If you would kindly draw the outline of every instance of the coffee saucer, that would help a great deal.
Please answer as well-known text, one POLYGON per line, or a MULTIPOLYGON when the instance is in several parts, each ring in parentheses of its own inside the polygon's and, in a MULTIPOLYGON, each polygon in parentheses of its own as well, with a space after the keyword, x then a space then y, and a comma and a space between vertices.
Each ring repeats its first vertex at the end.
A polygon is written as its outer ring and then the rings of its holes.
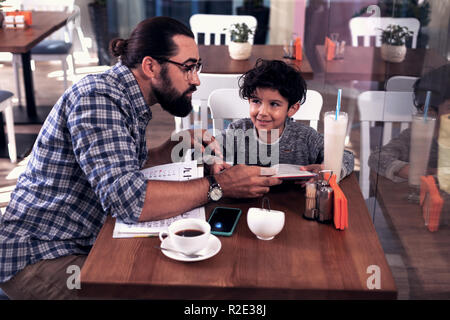
MULTIPOLYGON (((201 255, 200 257, 192 258, 187 257, 180 253, 170 252, 172 251, 161 250, 164 255, 172 259, 179 261, 188 262, 192 262, 205 260, 211 258, 219 252, 221 248, 221 242, 217 236, 211 234, 208 240, 207 246, 203 249, 195 253, 201 255)), ((161 243, 161 248, 173 249, 177 250, 173 245, 171 240, 168 236, 161 243)))

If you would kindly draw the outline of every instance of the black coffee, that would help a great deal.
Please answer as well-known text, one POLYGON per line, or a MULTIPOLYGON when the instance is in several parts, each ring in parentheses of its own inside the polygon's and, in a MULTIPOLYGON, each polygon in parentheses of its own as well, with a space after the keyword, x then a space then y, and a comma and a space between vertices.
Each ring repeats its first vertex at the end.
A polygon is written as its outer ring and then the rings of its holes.
POLYGON ((194 237, 202 235, 204 232, 200 230, 191 229, 187 229, 185 230, 181 230, 175 233, 177 236, 188 237, 194 237))

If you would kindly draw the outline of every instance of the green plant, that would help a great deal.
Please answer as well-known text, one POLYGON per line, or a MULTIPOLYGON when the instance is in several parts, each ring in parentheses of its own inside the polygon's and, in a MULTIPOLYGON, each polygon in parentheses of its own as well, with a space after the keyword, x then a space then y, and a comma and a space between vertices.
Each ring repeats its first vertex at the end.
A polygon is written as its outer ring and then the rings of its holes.
POLYGON ((254 31, 248 27, 246 23, 235 23, 237 24, 233 24, 230 28, 230 31, 232 39, 232 41, 242 43, 248 42, 249 36, 250 35, 254 34, 254 31))
POLYGON ((381 39, 382 43, 391 45, 398 46, 404 45, 407 39, 413 36, 413 32, 411 31, 406 27, 398 25, 387 25, 389 26, 385 29, 380 29, 382 30, 381 39))

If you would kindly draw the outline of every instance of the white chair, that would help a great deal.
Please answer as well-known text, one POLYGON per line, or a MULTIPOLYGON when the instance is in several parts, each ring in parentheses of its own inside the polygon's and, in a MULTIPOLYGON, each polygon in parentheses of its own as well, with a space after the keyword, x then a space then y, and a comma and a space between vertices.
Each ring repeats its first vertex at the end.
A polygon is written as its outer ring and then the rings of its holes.
MULTIPOLYGON (((383 17, 356 17, 350 19, 349 24, 352 42, 352 46, 356 47, 359 46, 359 38, 363 37, 363 47, 371 47, 371 38, 375 38, 375 47, 381 47, 381 37, 382 29, 384 29, 391 24, 395 24, 408 27, 409 30, 413 32, 411 47, 416 49, 418 33, 420 26, 420 22, 415 18, 405 18, 383 17)), ((372 90, 375 85, 374 83, 365 81, 352 81, 351 87, 360 91, 372 90)), ((346 136, 346 141, 348 143, 354 116, 354 105, 352 104, 349 109, 349 113, 348 126, 346 136)), ((372 63, 369 60, 368 63, 372 63)))
POLYGON ((368 165, 368 160, 371 152, 370 127, 370 122, 375 121, 384 122, 382 145, 388 144, 392 137, 392 123, 401 123, 400 130, 401 131, 407 128, 412 120, 412 114, 416 111, 413 100, 413 92, 376 91, 366 91, 359 95, 357 101, 360 117, 361 126, 360 131, 360 172, 359 181, 361 190, 365 199, 369 198, 369 177, 370 169, 368 165))
MULTIPOLYGON (((229 30, 232 25, 238 23, 246 23, 249 28, 255 31, 257 26, 257 21, 255 17, 247 15, 230 15, 208 14, 195 14, 191 16, 189 21, 191 30, 194 34, 196 42, 198 43, 198 34, 204 34, 204 45, 221 45, 221 36, 224 35, 225 39, 224 44, 227 45, 231 42, 231 34, 229 30), (214 35, 214 40, 211 42, 211 35, 214 35)), ((253 45, 254 37, 250 35, 249 42, 253 45)))
POLYGON ((197 87, 197 91, 194 92, 192 97, 193 113, 183 118, 175 117, 175 131, 178 132, 183 130, 192 128, 193 124, 197 128, 208 129, 208 99, 211 92, 216 89, 225 88, 238 88, 238 81, 241 75, 242 74, 214 74, 200 73, 199 77, 201 84, 197 87))
MULTIPOLYGON (((0 90, 0 112, 4 112, 7 129, 8 143, 8 151, 11 162, 14 163, 17 161, 17 155, 15 137, 14 122, 12 106, 12 99, 13 93, 4 90, 0 90)), ((1 130, 4 130, 2 126, 1 130)))
POLYGON ((363 47, 369 47, 371 43, 371 38, 375 36, 375 47, 381 47, 381 29, 385 29, 389 24, 396 24, 402 26, 406 26, 409 30, 413 32, 411 47, 416 49, 418 33, 420 26, 419 20, 415 18, 404 18, 382 17, 357 17, 350 19, 349 24, 352 40, 352 46, 358 46, 358 38, 363 37, 363 47))
MULTIPOLYGON (((48 61, 57 60, 61 61, 63 73, 64 90, 68 89, 68 83, 67 76, 68 72, 74 72, 73 43, 73 31, 76 30, 83 47, 84 37, 81 30, 79 22, 79 8, 74 5, 74 0, 21 0, 21 10, 46 11, 64 11, 73 14, 64 27, 56 31, 51 35, 32 48, 31 53, 31 57, 32 61, 48 61), (67 61, 70 56, 70 64, 67 61)), ((20 78, 18 69, 21 64, 21 59, 19 54, 14 54, 13 59, 14 73, 16 81, 16 92, 20 105, 21 101, 20 78)))
MULTIPOLYGON (((211 115, 213 122, 213 135, 219 132, 216 130, 223 130, 223 120, 228 119, 236 120, 249 117, 249 105, 248 101, 241 98, 238 89, 216 89, 210 95, 208 101, 208 105, 211 111, 211 115)), ((307 90, 306 99, 304 103, 293 117, 294 120, 310 120, 310 126, 316 129, 318 123, 323 102, 322 96, 319 92, 312 90, 307 90)))

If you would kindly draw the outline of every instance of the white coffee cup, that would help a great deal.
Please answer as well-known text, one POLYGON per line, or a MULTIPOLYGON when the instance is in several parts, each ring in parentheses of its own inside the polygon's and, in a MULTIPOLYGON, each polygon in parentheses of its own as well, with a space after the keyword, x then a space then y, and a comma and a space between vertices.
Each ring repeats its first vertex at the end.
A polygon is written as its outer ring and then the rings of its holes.
POLYGON ((167 231, 163 231, 158 234, 161 241, 164 241, 168 236, 174 249, 187 254, 192 254, 201 250, 207 246, 211 228, 208 222, 202 219, 189 218, 185 219, 181 219, 174 222, 169 226, 167 231))

